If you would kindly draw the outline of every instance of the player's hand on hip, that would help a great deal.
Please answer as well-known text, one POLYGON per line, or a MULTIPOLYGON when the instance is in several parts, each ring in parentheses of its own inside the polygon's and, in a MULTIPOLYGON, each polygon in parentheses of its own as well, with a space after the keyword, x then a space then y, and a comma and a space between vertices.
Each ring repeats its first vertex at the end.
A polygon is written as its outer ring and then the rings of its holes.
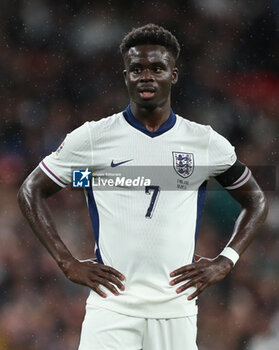
POLYGON ((67 278, 73 282, 90 287, 93 290, 102 297, 106 298, 107 294, 99 287, 104 286, 115 295, 120 295, 119 290, 124 291, 125 287, 121 281, 125 281, 125 276, 115 269, 109 266, 98 263, 92 259, 80 260, 74 259, 67 262, 60 266, 67 278))
POLYGON ((180 282, 187 281, 187 283, 179 286, 176 290, 177 293, 181 293, 190 287, 197 287, 196 291, 187 297, 189 301, 199 295, 204 289, 213 284, 221 280, 232 270, 233 264, 230 260, 223 256, 219 256, 214 259, 210 259, 198 256, 195 256, 193 264, 186 265, 178 269, 171 272, 169 277, 175 278, 170 281, 170 285, 174 286, 180 282))

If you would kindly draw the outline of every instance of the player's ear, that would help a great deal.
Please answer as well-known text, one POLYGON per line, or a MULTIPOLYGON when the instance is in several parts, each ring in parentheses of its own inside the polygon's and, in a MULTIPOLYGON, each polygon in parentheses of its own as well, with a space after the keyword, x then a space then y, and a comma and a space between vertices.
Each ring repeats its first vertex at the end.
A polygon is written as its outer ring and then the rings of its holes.
POLYGON ((127 77, 126 79, 127 75, 127 70, 125 70, 127 69, 123 70, 123 73, 126 86, 127 84, 127 77))
POLYGON ((174 67, 172 71, 172 83, 173 85, 177 83, 178 79, 178 74, 179 76, 178 72, 178 68, 176 67, 174 67))

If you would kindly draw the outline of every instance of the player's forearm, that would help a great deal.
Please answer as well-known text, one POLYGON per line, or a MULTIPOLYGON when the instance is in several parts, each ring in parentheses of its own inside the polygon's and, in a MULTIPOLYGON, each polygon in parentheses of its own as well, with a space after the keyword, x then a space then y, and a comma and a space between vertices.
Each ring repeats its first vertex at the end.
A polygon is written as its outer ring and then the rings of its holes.
POLYGON ((232 237, 229 242, 228 246, 234 249, 240 255, 244 252, 254 238, 260 227, 265 220, 267 215, 268 209, 267 201, 262 191, 258 187, 258 190, 252 193, 243 191, 240 196, 234 196, 239 202, 242 206, 242 210, 236 222, 233 232, 232 237))
POLYGON ((38 238, 46 248, 61 268, 67 261, 69 261, 73 259, 72 255, 59 236, 57 232, 48 207, 46 201, 39 189, 33 188, 29 184, 27 179, 20 189, 18 193, 18 202, 22 212, 25 217, 29 223, 33 231, 38 238))

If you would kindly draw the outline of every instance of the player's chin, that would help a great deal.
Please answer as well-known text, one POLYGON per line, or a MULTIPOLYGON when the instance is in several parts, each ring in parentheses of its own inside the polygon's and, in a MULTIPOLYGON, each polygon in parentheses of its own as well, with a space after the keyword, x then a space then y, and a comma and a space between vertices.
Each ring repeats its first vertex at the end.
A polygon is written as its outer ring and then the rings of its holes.
POLYGON ((140 106, 146 108, 150 108, 152 109, 158 107, 159 103, 155 98, 141 99, 143 98, 137 98, 135 102, 140 106))
POLYGON ((145 102, 147 101, 142 101, 137 104, 142 107, 147 109, 152 110, 158 107, 158 103, 153 102, 155 101, 151 101, 145 102))

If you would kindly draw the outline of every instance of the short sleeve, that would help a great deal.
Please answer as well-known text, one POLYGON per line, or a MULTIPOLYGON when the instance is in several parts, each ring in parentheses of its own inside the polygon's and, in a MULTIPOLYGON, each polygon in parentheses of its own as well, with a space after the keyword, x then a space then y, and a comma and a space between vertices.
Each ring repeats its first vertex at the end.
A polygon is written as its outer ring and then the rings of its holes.
POLYGON ((72 181, 72 173, 73 169, 84 169, 91 166, 92 160, 92 154, 88 121, 86 123, 68 134, 57 150, 44 158, 39 165, 42 170, 48 176, 57 184, 62 187, 64 187, 72 181))
POLYGON ((228 169, 236 162, 237 158, 234 147, 230 143, 228 140, 216 132, 212 128, 209 142, 208 151, 208 173, 209 171, 208 177, 216 177, 224 172, 228 169))

